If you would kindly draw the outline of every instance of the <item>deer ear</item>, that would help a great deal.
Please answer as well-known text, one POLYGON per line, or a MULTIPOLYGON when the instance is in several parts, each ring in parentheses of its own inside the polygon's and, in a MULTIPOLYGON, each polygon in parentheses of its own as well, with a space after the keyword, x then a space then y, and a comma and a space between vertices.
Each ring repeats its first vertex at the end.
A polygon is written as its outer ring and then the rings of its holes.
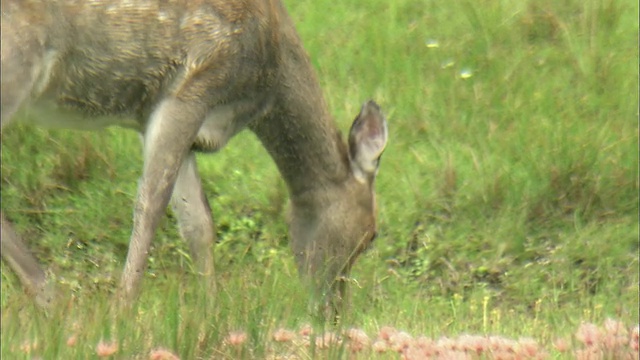
POLYGON ((387 122, 378 105, 373 101, 369 101, 362 106, 361 111, 354 121, 350 130, 349 137, 349 151, 351 167, 354 174, 359 180, 364 181, 375 176, 378 166, 380 157, 384 151, 387 141, 388 135, 387 122))

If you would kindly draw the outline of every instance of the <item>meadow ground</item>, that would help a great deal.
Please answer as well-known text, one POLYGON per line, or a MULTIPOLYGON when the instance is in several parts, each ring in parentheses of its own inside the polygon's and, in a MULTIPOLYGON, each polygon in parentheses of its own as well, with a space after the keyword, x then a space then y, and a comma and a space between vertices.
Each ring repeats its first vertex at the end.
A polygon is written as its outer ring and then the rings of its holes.
MULTIPOLYGON (((376 336, 389 348, 422 335, 427 337, 405 348, 427 347, 443 358, 449 350, 485 348, 475 357, 498 358, 499 346, 522 357, 544 354, 551 358, 637 358, 638 290, 638 3, 630 0, 510 1, 301 1, 288 1, 289 9, 315 66, 330 107, 344 132, 366 98, 376 99, 388 114, 390 137, 378 178, 379 238, 355 266, 351 283, 351 305, 338 328, 324 328, 308 317, 305 291, 299 283, 289 250, 284 216, 288 195, 274 165, 251 132, 242 133, 217 155, 199 157, 200 169, 218 228, 219 242, 215 250, 219 292, 204 293, 192 271, 187 247, 180 241, 169 213, 155 240, 140 302, 129 317, 114 313, 110 305, 127 250, 136 182, 142 168, 138 135, 119 129, 89 133, 11 126, 2 131, 2 208, 56 279, 63 306, 45 314, 32 306, 7 266, 2 263, 1 357, 9 359, 86 359, 116 351, 112 358, 198 359, 273 358, 369 358, 376 350, 376 336), (349 328, 361 329, 371 342, 360 352, 351 352, 363 334, 349 328), (306 337, 309 322, 321 340, 306 337)), ((408 350, 401 354, 391 350, 377 355, 382 358, 419 357, 408 350)))

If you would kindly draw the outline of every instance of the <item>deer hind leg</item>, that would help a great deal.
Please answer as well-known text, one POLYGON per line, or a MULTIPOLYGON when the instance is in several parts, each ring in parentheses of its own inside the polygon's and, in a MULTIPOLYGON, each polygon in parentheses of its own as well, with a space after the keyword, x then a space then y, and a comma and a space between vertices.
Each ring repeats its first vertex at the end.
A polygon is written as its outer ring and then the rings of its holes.
MULTIPOLYGON (((32 33, 24 29, 24 24, 10 16, 4 17, 4 3, 1 31, 2 50, 0 72, 1 70, 0 107, 0 127, 3 128, 13 119, 15 114, 22 104, 27 101, 38 81, 45 82, 44 74, 47 67, 46 56, 41 56, 44 52, 36 38, 32 33)), ((1 224, 0 250, 2 258, 16 274, 28 293, 34 296, 37 304, 44 307, 50 307, 53 297, 53 289, 47 282, 45 274, 35 258, 29 251, 18 234, 14 230, 12 224, 5 218, 4 213, 0 212, 1 224)))
POLYGON ((15 272, 28 294, 34 296, 37 304, 42 307, 46 308, 50 307, 53 301, 53 289, 51 285, 47 283, 46 275, 35 258, 29 251, 2 212, 0 212, 1 221, 0 250, 3 259, 12 269, 15 272))
POLYGON ((180 233, 183 239, 188 242, 192 258, 196 264, 198 271, 202 274, 214 280, 214 269, 212 251, 216 238, 214 225, 209 204, 202 188, 201 182, 194 153, 190 153, 181 166, 173 192, 171 200, 171 206, 177 218, 180 233))

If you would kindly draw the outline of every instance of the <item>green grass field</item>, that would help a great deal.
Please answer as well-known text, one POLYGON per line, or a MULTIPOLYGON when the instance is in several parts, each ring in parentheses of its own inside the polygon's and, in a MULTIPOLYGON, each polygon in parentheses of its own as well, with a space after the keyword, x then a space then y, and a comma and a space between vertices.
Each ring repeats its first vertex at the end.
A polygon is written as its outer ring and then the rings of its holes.
MULTIPOLYGON (((390 137, 378 177, 379 237, 354 267, 350 308, 340 326, 361 328, 373 337, 385 325, 434 339, 472 334, 535 339, 554 359, 579 357, 574 353, 553 350, 556 339, 568 339, 573 349, 582 345, 574 335, 582 321, 600 324, 610 317, 629 326, 637 326, 639 301, 638 148, 638 2, 625 0, 513 1, 289 1, 288 6, 315 66, 330 108, 344 133, 363 102, 371 97, 381 104, 388 117, 390 137)), ((297 346, 274 342, 270 336, 276 328, 298 329, 313 320, 308 316, 306 291, 298 281, 284 221, 288 193, 273 163, 251 132, 240 133, 219 155, 199 156, 200 169, 218 229, 219 242, 215 250, 218 293, 204 293, 192 271, 187 246, 179 238, 170 213, 156 235, 142 296, 133 315, 116 314, 111 305, 127 250, 137 180, 141 170, 141 146, 135 133, 120 129, 91 133, 10 126, 2 130, 2 208, 56 280, 62 306, 46 314, 33 306, 6 264, 2 263, 2 327, 0 356, 9 359, 84 359, 96 357, 96 345, 101 339, 119 343, 114 359, 149 358, 149 350, 162 346, 184 359, 291 358, 370 358, 371 352, 351 354, 344 346, 297 346), (234 347, 226 337, 233 331, 243 331, 248 339, 234 347), (74 335, 75 346, 66 343, 74 335)), ((387 352, 380 358, 398 359, 400 355, 387 352)))

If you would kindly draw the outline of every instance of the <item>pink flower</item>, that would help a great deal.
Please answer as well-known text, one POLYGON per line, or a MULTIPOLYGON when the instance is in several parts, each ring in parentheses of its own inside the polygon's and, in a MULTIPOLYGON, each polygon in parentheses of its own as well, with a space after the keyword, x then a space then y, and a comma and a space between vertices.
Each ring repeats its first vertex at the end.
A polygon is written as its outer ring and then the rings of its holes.
POLYGON ((608 334, 615 335, 627 336, 628 332, 625 326, 622 322, 614 320, 610 318, 607 318, 604 322, 604 328, 608 334))
POLYGON ((434 355, 437 351, 436 344, 432 339, 425 336, 421 336, 414 340, 414 346, 422 350, 425 355, 430 356, 434 355))
POLYGON ((306 324, 302 326, 299 331, 299 334, 303 336, 310 336, 312 333, 313 335, 313 329, 311 325, 307 324, 306 324))
POLYGON ((615 350, 624 347, 628 340, 628 332, 626 328, 622 322, 618 321, 609 318, 605 320, 603 328, 604 327, 605 332, 602 341, 605 348, 611 350, 615 350))
POLYGON ((519 345, 519 354, 532 358, 536 356, 538 354, 539 346, 537 342, 534 339, 530 338, 521 338, 518 343, 519 345))
POLYGON ((605 349, 612 350, 612 351, 620 348, 627 344, 627 338, 619 335, 605 334, 602 340, 602 344, 603 344, 605 349))
POLYGON ((401 352, 413 344, 413 340, 412 336, 405 332, 397 332, 390 337, 388 341, 392 349, 398 352, 401 352))
POLYGON ((446 337, 443 336, 438 339, 436 343, 436 350, 440 353, 441 353, 458 350, 458 346, 457 342, 453 339, 446 337))
POLYGON ((599 328, 595 325, 590 323, 582 323, 579 328, 576 334, 576 338, 581 342, 587 346, 593 346, 597 345, 600 341, 601 337, 601 332, 599 328))
POLYGON ((532 358, 540 360, 546 359, 550 357, 549 353, 544 349, 540 349, 537 354, 532 358))
POLYGON ((324 349, 328 348, 332 345, 339 345, 341 342, 338 336, 334 333, 330 332, 326 332, 320 337, 316 337, 315 342, 316 348, 320 349, 324 349))
POLYGON ((150 352, 149 359, 152 360, 180 360, 179 357, 170 351, 166 349, 162 348, 156 348, 150 352))
POLYGON ((24 353, 29 354, 38 347, 38 342, 36 341, 25 341, 21 344, 20 348, 24 353))
POLYGON ((564 338, 559 338, 554 341, 553 345, 556 350, 560 352, 566 352, 569 350, 570 346, 569 342, 564 338))
POLYGON ((364 349, 369 347, 371 343, 369 336, 363 330, 355 328, 351 328, 346 331, 345 335, 349 340, 348 344, 349 348, 352 352, 358 352, 364 349))
POLYGON ((67 346, 72 347, 76 345, 77 341, 77 336, 74 334, 68 338, 66 342, 67 346))
POLYGON ((496 350, 493 350, 491 354, 492 354, 492 359, 497 360, 514 360, 518 359, 515 354, 509 351, 508 351, 500 349, 496 350))
POLYGON ((496 336, 490 336, 489 339, 489 346, 494 352, 499 351, 497 352, 512 353, 516 353, 517 347, 517 343, 513 340, 507 338, 496 336))
MULTIPOLYGON (((473 359, 472 355, 463 351, 455 350, 449 350, 442 352, 437 358, 437 359, 442 360, 471 360, 473 359)), ((426 357, 423 359, 427 359, 426 357)))
POLYGON ((389 341, 391 337, 397 333, 398 333, 398 330, 392 327, 388 326, 384 326, 380 328, 378 337, 386 341, 389 341))
POLYGON ((229 333, 225 339, 226 343, 233 346, 237 346, 241 345, 246 342, 247 338, 247 334, 245 332, 241 331, 234 331, 229 333))
POLYGON ((466 352, 480 354, 486 351, 489 347, 489 343, 485 337, 472 335, 463 335, 458 338, 458 347, 462 350, 466 352))
POLYGON ((630 347, 636 352, 638 352, 639 348, 640 328, 640 324, 638 325, 637 325, 632 329, 631 334, 630 347))
POLYGON ((108 342, 102 340, 97 344, 96 349, 96 354, 100 357, 108 357, 114 354, 118 351, 118 346, 117 342, 114 341, 108 342))
POLYGON ((351 340, 362 341, 369 341, 369 337, 364 330, 356 328, 351 328, 347 330, 344 332, 345 336, 351 340))
POLYGON ((281 328, 279 328, 273 333, 273 337, 274 341, 279 342, 286 342, 290 341, 294 338, 296 334, 293 331, 281 328))
POLYGON ((386 341, 382 340, 378 339, 380 340, 376 340, 372 345, 372 349, 377 353, 383 353, 387 351, 388 350, 388 346, 386 341))
POLYGON ((422 349, 415 347, 409 347, 402 350, 402 359, 405 360, 428 360, 429 357, 425 354, 424 353, 422 349))
POLYGON ((603 354, 602 354, 601 350, 594 346, 592 346, 587 348, 575 351, 575 359, 578 360, 603 360, 604 358, 603 354))

